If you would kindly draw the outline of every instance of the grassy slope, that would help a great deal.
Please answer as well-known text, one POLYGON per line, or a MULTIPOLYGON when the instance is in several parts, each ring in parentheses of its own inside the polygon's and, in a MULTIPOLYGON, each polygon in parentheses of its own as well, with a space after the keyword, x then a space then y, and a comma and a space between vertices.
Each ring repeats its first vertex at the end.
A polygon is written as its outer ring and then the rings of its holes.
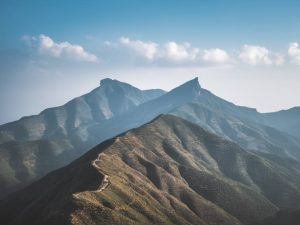
POLYGON ((252 224, 263 220, 271 216, 281 208, 295 205, 299 200, 299 174, 297 170, 292 173, 294 177, 289 177, 289 169, 288 165, 279 166, 274 164, 272 160, 245 151, 237 145, 209 133, 195 125, 173 116, 161 116, 140 128, 132 130, 101 144, 68 166, 52 173, 25 189, 4 200, 0 205, 0 219, 8 224, 50 224, 54 222, 61 224, 97 224, 127 224, 243 224, 252 224), (101 184, 104 174, 109 176, 110 185, 103 192, 95 192, 101 184), (99 171, 90 164, 102 152, 103 157, 97 164, 99 171), (267 183, 281 187, 274 191, 267 183))

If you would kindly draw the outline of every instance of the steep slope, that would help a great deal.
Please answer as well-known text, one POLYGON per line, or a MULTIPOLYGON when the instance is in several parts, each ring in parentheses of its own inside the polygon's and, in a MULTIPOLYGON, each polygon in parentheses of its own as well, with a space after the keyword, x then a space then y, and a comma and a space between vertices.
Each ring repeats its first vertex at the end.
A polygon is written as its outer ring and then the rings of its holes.
POLYGON ((300 160, 300 140, 291 135, 290 135, 283 131, 278 130, 270 126, 265 125, 265 122, 258 123, 257 121, 263 116, 259 114, 256 119, 253 115, 248 118, 247 116, 243 115, 237 116, 234 112, 217 110, 211 106, 204 104, 200 100, 200 102, 187 103, 172 110, 170 113, 198 124, 203 127, 212 132, 227 139, 234 141, 243 147, 279 155, 280 156, 292 158, 300 160))
POLYGON ((126 83, 120 82, 116 80, 112 80, 108 78, 100 81, 100 86, 89 93, 74 99, 62 106, 48 109, 45 110, 38 115, 26 117, 14 122, 2 125, 0 128, 0 137, 1 143, 14 140, 21 141, 29 141, 41 139, 53 139, 57 137, 61 138, 69 136, 75 136, 83 141, 84 141, 86 134, 86 127, 96 122, 101 122, 107 120, 131 110, 140 104, 160 96, 165 92, 161 90, 150 90, 142 91, 126 83))
POLYGON ((152 100, 139 105, 136 109, 116 118, 112 119, 106 127, 96 125, 90 129, 95 133, 102 134, 107 134, 106 138, 112 137, 115 134, 123 132, 124 128, 129 129, 139 126, 147 122, 162 113, 170 113, 190 121, 196 123, 214 133, 237 143, 246 148, 279 155, 279 156, 292 158, 300 160, 300 140, 293 136, 285 132, 266 125, 262 117, 263 115, 259 113, 254 109, 238 106, 224 100, 214 95, 200 86, 197 77, 174 89, 158 98, 152 100))
POLYGON ((103 124, 112 118, 117 117, 135 108, 140 104, 162 95, 165 92, 161 90, 150 90, 142 91, 130 85, 116 80, 104 79, 101 82, 99 87, 87 94, 74 99, 62 106, 48 109, 45 110, 38 115, 23 118, 17 121, 0 126, 0 198, 4 196, 8 193, 25 185, 51 171, 67 164, 104 139, 101 135, 90 133, 89 127, 95 124, 103 124))
MULTIPOLYGON (((238 144, 245 148, 266 153, 275 154, 282 157, 300 160, 300 140, 288 133, 286 129, 274 122, 265 114, 259 113, 254 109, 235 105, 214 95, 200 86, 197 78, 196 78, 164 94, 162 90, 154 90, 142 91, 125 83, 109 79, 102 80, 100 87, 88 94, 73 100, 63 106, 43 111, 40 115, 24 118, 19 121, 0 126, 0 167, 5 169, 0 170, 0 198, 10 191, 25 185, 48 172, 66 164, 78 157, 97 144, 120 133, 139 126, 151 120, 162 113, 171 113, 197 124, 214 133, 238 144), (48 157, 48 163, 42 163, 44 155, 48 157), (45 147, 40 147, 39 141, 43 142, 45 147), (20 176, 20 171, 24 171, 25 176, 20 176)), ((292 120, 297 122, 297 109, 287 124, 292 124, 292 120)), ((280 121, 281 117, 275 120, 280 121)))
POLYGON ((51 173, 23 190, 12 195, 0 202, 0 219, 6 224, 149 224, 219 224, 253 224, 264 220, 274 215, 279 208, 296 207, 300 201, 300 174, 296 167, 290 168, 289 163, 275 164, 275 160, 269 159, 246 151, 237 145, 208 132, 196 125, 171 115, 163 115, 143 126, 125 133, 102 143, 83 156, 66 167, 51 173))
POLYGON ((38 140, 36 141, 26 141, 22 142, 16 141, 8 142, 0 145, 0 185, 1 197, 21 188, 25 185, 47 173, 51 170, 61 167, 74 158, 73 146, 70 145, 68 141, 64 140, 56 141, 38 140))
POLYGON ((260 225, 295 225, 299 224, 300 218, 300 209, 293 209, 291 210, 279 211, 276 215, 271 218, 269 218, 264 222, 260 225))
POLYGON ((167 113, 171 110, 187 102, 196 101, 199 95, 200 87, 199 83, 197 78, 195 78, 175 88, 169 92, 157 98, 144 103, 138 106, 136 109, 124 114, 124 115, 112 119, 106 124, 96 124, 92 127, 90 127, 92 133, 105 134, 106 136, 104 139, 112 137, 116 134, 121 133, 125 131, 139 126, 148 122, 159 115, 163 113, 167 113))
POLYGON ((264 113, 262 114, 264 123, 277 129, 280 130, 284 131, 298 138, 300 138, 300 107, 295 107, 287 110, 283 110, 276 112, 268 113, 264 113))

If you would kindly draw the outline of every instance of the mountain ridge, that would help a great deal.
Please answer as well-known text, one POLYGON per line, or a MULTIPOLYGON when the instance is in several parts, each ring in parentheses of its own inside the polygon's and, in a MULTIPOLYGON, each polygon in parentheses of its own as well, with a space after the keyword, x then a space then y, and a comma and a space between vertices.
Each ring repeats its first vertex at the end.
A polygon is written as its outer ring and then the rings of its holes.
MULTIPOLYGON (((21 187, 44 175, 51 170, 56 169, 64 165, 82 155, 86 150, 99 143, 98 140, 93 141, 89 141, 89 128, 90 124, 99 123, 105 123, 105 121, 126 111, 131 110, 144 101, 154 98, 164 93, 163 91, 159 90, 142 91, 126 83, 114 80, 116 81, 104 81, 100 86, 88 93, 72 100, 61 106, 43 110, 40 114, 23 118, 17 121, 0 126, 0 167, 3 169, 0 172, 0 198, 18 187, 21 187), (38 141, 47 142, 42 149, 38 141), (49 161, 45 162, 44 155, 48 155, 49 161), (44 168, 39 170, 39 164, 44 168), (17 174, 23 174, 19 179, 17 174), (27 181, 24 177, 28 177, 27 181), (21 183, 20 178, 23 180, 21 183)), ((101 136, 99 141, 102 141, 101 136)))
MULTIPOLYGON (((222 137, 235 142, 245 148, 266 153, 274 154, 286 158, 300 159, 300 139, 285 131, 294 130, 288 126, 283 128, 279 123, 274 127, 270 126, 273 120, 267 115, 258 113, 255 109, 236 105, 225 100, 202 88, 197 77, 165 93, 159 90, 142 91, 126 83, 110 79, 104 79, 99 87, 87 94, 79 97, 65 104, 71 107, 48 109, 43 111, 43 115, 34 116, 29 119, 25 119, 12 123, 8 126, 0 126, 0 165, 1 169, 0 174, 0 198, 10 192, 24 186, 51 171, 65 165, 83 154, 89 149, 101 142, 118 134, 146 123, 160 114, 170 113, 188 120, 222 137), (28 180, 22 182, 15 176, 23 178, 27 176, 28 180), (48 160, 44 160, 47 154, 48 160)), ((297 121, 297 110, 293 117, 287 116, 292 121, 297 121)), ((279 118, 285 118, 285 114, 279 118)), ((295 125, 291 121, 289 124, 295 125)))
POLYGON ((51 173, 39 181, 0 202, 0 217, 9 224, 22 224, 29 220, 33 224, 50 224, 54 222, 61 224, 90 224, 96 220, 102 224, 201 224, 205 225, 220 224, 253 224, 275 215, 279 208, 285 209, 290 204, 299 204, 300 194, 293 186, 297 184, 300 188, 300 172, 285 173, 290 170, 289 165, 279 166, 272 161, 242 149, 236 144, 208 132, 195 124, 171 115, 161 115, 144 125, 121 134, 100 144, 84 155, 67 166, 51 173), (105 176, 109 176, 109 184, 102 192, 96 192, 102 185, 105 176), (266 184, 270 183, 281 188, 274 190, 266 184), (46 194, 36 192, 43 189, 46 194), (290 199, 283 204, 283 199, 290 199), (287 177, 289 182, 285 183, 287 177), (101 153, 102 157, 98 158, 101 153))

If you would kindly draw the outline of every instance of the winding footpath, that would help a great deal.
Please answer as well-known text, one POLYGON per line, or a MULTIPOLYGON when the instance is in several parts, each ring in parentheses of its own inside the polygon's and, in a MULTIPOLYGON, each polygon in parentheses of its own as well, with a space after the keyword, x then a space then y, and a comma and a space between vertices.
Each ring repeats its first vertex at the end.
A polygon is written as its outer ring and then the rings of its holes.
POLYGON ((98 161, 99 163, 102 154, 104 153, 100 153, 97 158, 97 160, 96 158, 93 162, 92 160, 92 165, 100 171, 104 176, 104 177, 100 186, 98 190, 94 191, 95 192, 100 192, 104 190, 109 186, 110 182, 108 178, 109 178, 109 176, 103 173, 97 164, 98 161))
MULTIPOLYGON (((110 182, 108 178, 109 178, 109 176, 103 173, 100 168, 97 164, 97 162, 100 162, 101 158, 101 157, 103 154, 104 153, 100 153, 96 159, 92 161, 92 165, 100 172, 104 175, 104 177, 100 186, 99 189, 95 190, 96 191, 92 191, 90 192, 95 192, 97 193, 103 191, 109 186, 110 182)), ((78 199, 79 199, 79 195, 81 192, 77 193, 74 193, 73 196, 78 199)))

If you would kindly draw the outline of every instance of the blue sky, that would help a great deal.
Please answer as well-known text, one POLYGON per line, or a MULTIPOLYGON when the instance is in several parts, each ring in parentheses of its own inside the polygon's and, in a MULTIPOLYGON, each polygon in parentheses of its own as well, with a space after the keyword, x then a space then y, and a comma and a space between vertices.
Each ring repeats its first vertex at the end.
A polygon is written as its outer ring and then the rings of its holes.
POLYGON ((45 1, 31 0, 25 1, 1 0, 1 34, 1 47, 16 47, 20 36, 27 34, 31 35, 46 34, 58 40, 62 40, 89 45, 86 36, 93 36, 105 40, 110 40, 124 35, 134 38, 155 40, 160 42, 169 40, 186 41, 205 47, 214 47, 218 45, 225 48, 233 48, 249 42, 276 48, 284 48, 288 42, 298 39, 300 35, 299 24, 300 17, 299 13, 300 7, 299 1, 295 0, 210 0, 186 1, 182 0, 164 1, 114 0, 101 1, 57 0, 45 1))
POLYGON ((300 51, 299 47, 300 37, 300 2, 295 0, 228 0, 186 1, 172 0, 159 1, 115 0, 103 1, 56 0, 46 1, 30 0, 26 1, 8 0, 0 0, 0 102, 1 106, 0 124, 17 119, 24 115, 35 114, 47 107, 59 105, 96 87, 102 78, 109 77, 125 81, 144 89, 159 87, 167 90, 197 75, 200 79, 202 86, 237 104, 258 108, 259 111, 272 111, 300 105, 300 92, 298 86, 300 82, 300 51))

